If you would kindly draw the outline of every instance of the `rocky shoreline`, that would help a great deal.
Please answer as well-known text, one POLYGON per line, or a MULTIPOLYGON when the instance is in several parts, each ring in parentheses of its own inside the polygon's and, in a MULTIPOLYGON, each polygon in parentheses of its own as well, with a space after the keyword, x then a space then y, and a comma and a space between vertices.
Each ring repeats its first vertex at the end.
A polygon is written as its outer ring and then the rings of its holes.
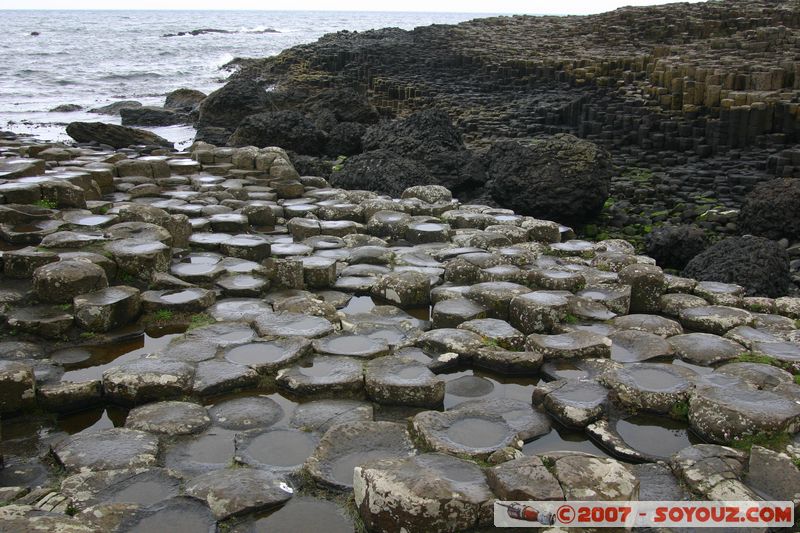
POLYGON ((800 489, 800 387, 799 298, 746 297, 744 287, 668 275, 624 240, 578 241, 571 228, 504 209, 458 201, 441 185, 414 185, 391 196, 332 187, 323 177, 301 176, 283 148, 218 147, 198 141, 187 153, 147 144, 114 150, 92 144, 70 147, 9 138, 1 142, 6 181, 0 184, 4 319, 0 349, 0 402, 4 467, 0 471, 0 520, 13 530, 89 532, 188 527, 193 531, 305 531, 324 526, 326 531, 483 531, 491 526, 494 499, 681 499, 795 500, 800 489))
MULTIPOLYGON (((609 201, 600 218, 579 231, 590 238, 611 236, 630 239, 642 249, 658 255, 656 249, 647 249, 647 235, 663 226, 690 225, 703 229, 711 240, 747 233, 768 237, 769 229, 738 224, 738 212, 758 184, 780 177, 797 177, 792 155, 796 153, 798 85, 794 61, 799 21, 792 2, 740 1, 627 8, 589 17, 503 17, 476 20, 452 26, 421 27, 411 31, 393 29, 332 34, 315 43, 292 48, 273 58, 236 60, 234 79, 254 80, 277 89, 271 105, 297 108, 291 97, 333 89, 352 89, 366 94, 383 116, 404 116, 431 107, 446 111, 469 147, 479 154, 500 139, 520 139, 565 132, 596 143, 609 151, 616 170, 612 175, 609 201)), ((799 235, 787 232, 776 238, 786 248, 794 247, 799 235)), ((798 251, 792 248, 791 259, 799 259, 798 251)))
POLYGON ((0 530, 84 533, 115 531, 490 531, 494 500, 788 500, 800 504, 800 305, 794 273, 800 265, 800 186, 795 175, 797 82, 791 57, 800 20, 792 2, 738 1, 623 9, 592 17, 500 17, 447 26, 336 33, 268 59, 240 61, 231 81, 209 96, 186 88, 167 95, 163 108, 122 101, 98 112, 120 114, 124 125, 72 122, 66 130, 76 143, 59 145, 3 132, 0 147, 0 530), (198 138, 186 152, 143 128, 177 122, 194 124, 198 138))

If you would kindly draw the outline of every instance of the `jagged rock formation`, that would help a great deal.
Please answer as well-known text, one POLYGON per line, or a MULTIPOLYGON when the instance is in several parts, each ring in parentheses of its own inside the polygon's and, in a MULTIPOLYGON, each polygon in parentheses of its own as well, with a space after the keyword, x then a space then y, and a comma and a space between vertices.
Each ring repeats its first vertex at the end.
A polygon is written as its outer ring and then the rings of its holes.
POLYGON ((735 216, 745 197, 755 186, 776 176, 799 177, 798 130, 800 14, 798 1, 736 0, 619 9, 608 13, 583 17, 499 17, 473 20, 456 25, 437 25, 406 31, 394 28, 363 32, 340 32, 269 58, 235 60, 235 79, 256 80, 288 96, 298 92, 311 99, 323 91, 347 89, 364 93, 383 115, 404 117, 422 109, 436 108, 445 111, 462 133, 468 148, 485 149, 498 140, 535 137, 542 134, 571 133, 607 148, 620 171, 614 174, 609 191, 614 203, 605 207, 601 225, 613 235, 640 238, 658 224, 693 224, 717 234, 734 235, 741 233, 735 216), (629 179, 639 169, 647 169, 646 179, 629 179))

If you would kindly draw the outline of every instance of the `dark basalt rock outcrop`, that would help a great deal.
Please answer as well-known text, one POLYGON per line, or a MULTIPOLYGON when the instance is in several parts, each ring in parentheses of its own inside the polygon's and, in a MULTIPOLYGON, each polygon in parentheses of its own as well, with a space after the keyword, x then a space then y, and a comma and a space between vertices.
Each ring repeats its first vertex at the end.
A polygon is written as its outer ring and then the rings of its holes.
POLYGON ((418 161, 426 166, 436 178, 436 183, 451 189, 457 194, 460 189, 478 187, 486 181, 485 171, 480 163, 465 146, 460 133, 453 125, 446 112, 435 109, 428 109, 411 115, 407 119, 384 123, 370 128, 363 137, 362 141, 365 150, 388 149, 404 157, 418 161))
POLYGON ((487 187, 493 199, 503 206, 512 209, 521 214, 545 218, 567 224, 582 224, 599 214, 608 195, 611 173, 610 155, 604 149, 570 135, 560 134, 550 138, 533 140, 525 143, 513 141, 497 142, 485 156, 489 180, 487 187))
POLYGON ((228 83, 221 88, 211 93, 202 103, 199 108, 198 129, 209 127, 218 127, 234 130, 245 117, 267 110, 270 100, 265 90, 256 82, 248 80, 237 80, 228 83))
POLYGON ((646 253, 656 260, 659 265, 665 268, 683 269, 690 260, 708 247, 708 239, 704 231, 696 226, 687 225, 665 226, 655 229, 645 237, 646 253))
POLYGON ((174 144, 149 131, 122 126, 93 122, 72 122, 66 128, 67 134, 78 142, 85 143, 95 142, 111 146, 116 149, 125 148, 132 145, 153 145, 172 148, 174 144))
POLYGON ((255 146, 259 147, 278 146, 303 154, 312 155, 318 155, 323 151, 326 140, 324 133, 320 130, 304 115, 297 111, 277 111, 256 114, 246 117, 240 124, 228 141, 229 146, 255 146))
POLYGON ((49 112, 67 113, 76 112, 82 110, 83 108, 82 106, 75 104, 63 104, 57 106, 50 109, 49 112))
POLYGON ((162 108, 153 106, 142 106, 144 107, 123 109, 119 112, 122 119, 122 124, 128 126, 148 126, 153 127, 186 124, 189 122, 189 117, 184 113, 171 109, 162 108))
POLYGON ((367 124, 373 124, 378 122, 379 116, 377 109, 369 101, 365 95, 348 88, 323 90, 323 91, 305 101, 302 107, 310 115, 314 117, 320 128, 328 129, 337 122, 353 122, 367 124))
POLYGON ((406 188, 418 185, 429 185, 436 181, 425 166, 415 161, 400 156, 388 150, 382 149, 367 152, 347 159, 341 169, 332 173, 330 179, 332 186, 353 189, 363 189, 394 196, 399 196, 406 188))
POLYGON ((714 281, 726 283, 733 283, 744 286, 750 295, 776 297, 786 294, 791 284, 787 253, 776 243, 762 237, 746 236, 728 238, 715 244, 691 260, 684 270, 684 275, 703 281, 714 281))
POLYGON ((196 107, 206 98, 206 94, 197 90, 185 88, 179 88, 167 94, 165 100, 164 107, 169 109, 189 111, 196 107))
POLYGON ((126 100, 122 101, 118 101, 101 107, 90 109, 89 112, 92 113, 110 115, 119 115, 122 110, 142 107, 141 102, 130 100, 126 100))
MULTIPOLYGON (((794 107, 799 90, 793 65, 800 24, 794 4, 785 1, 734 0, 644 7, 627 7, 596 15, 569 17, 504 16, 471 20, 455 25, 434 25, 406 31, 395 28, 358 32, 342 31, 263 59, 234 60, 239 69, 232 78, 256 80, 288 93, 303 91, 311 95, 354 87, 362 88, 382 116, 404 118, 418 111, 435 108, 447 112, 469 148, 480 152, 494 142, 567 132, 609 149, 621 171, 612 176, 611 202, 603 211, 598 233, 641 242, 648 229, 661 224, 695 224, 714 234, 739 235, 735 212, 756 184, 780 176, 800 178, 796 143, 800 137, 800 121, 794 107)), ((454 191, 457 197, 491 205, 484 188, 471 191, 454 191)), ((324 131, 333 127, 314 117, 324 131)))
POLYGON ((329 131, 328 141, 326 147, 326 153, 334 158, 341 155, 348 156, 358 154, 362 152, 362 136, 367 132, 367 126, 363 124, 355 122, 342 122, 335 125, 329 131))
POLYGON ((800 179, 778 179, 760 183, 746 198, 740 212, 738 222, 743 232, 773 239, 789 238, 794 239, 800 238, 800 179))

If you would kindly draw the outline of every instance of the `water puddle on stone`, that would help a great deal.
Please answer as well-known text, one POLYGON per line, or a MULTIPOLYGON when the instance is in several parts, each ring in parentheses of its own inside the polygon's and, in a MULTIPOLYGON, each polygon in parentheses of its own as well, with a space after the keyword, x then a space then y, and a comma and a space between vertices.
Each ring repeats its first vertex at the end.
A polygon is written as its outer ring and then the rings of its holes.
POLYGON ((11 243, 1 240, 0 241, 0 251, 14 251, 19 250, 28 246, 28 244, 22 243, 11 243))
POLYGON ((539 377, 509 377, 478 370, 467 369, 438 375, 446 381, 446 392, 444 402, 445 409, 451 408, 465 401, 486 398, 510 398, 530 402, 534 388, 539 382, 539 377))
POLYGON ((32 450, 52 437, 54 428, 50 419, 43 417, 29 415, 2 419, 2 432, 0 439, 3 454, 10 455, 30 455, 32 450))
POLYGON ((51 356, 56 360, 61 360, 66 371, 61 381, 83 382, 102 378, 103 372, 126 362, 138 359, 145 355, 157 352, 165 348, 172 339, 181 334, 173 329, 158 331, 150 331, 132 339, 127 338, 118 342, 101 345, 70 348, 56 352, 51 356))
POLYGON ((271 392, 275 389, 269 390, 246 391, 209 397, 203 399, 203 404, 209 409, 215 405, 231 400, 251 397, 256 396, 264 396, 276 402, 283 409, 283 417, 271 425, 270 428, 276 428, 287 427, 289 421, 292 417, 298 404, 298 402, 292 400, 276 392, 271 392))
POLYGON ((175 484, 171 484, 163 480, 153 479, 144 479, 140 481, 135 481, 116 492, 107 500, 112 503, 132 503, 144 506, 151 505, 176 495, 177 491, 175 484))
POLYGON ((649 415, 636 415, 623 420, 619 420, 616 424, 616 431, 630 447, 647 454, 659 457, 668 457, 686 447, 704 442, 690 431, 686 422, 677 421, 669 418, 649 415))
POLYGON ((286 348, 270 343, 250 343, 233 348, 225 354, 225 358, 234 363, 246 365, 255 365, 264 363, 277 361, 286 355, 286 348))
POLYGON ((353 335, 351 336, 343 336, 331 339, 324 343, 326 353, 341 355, 357 354, 374 350, 381 345, 374 340, 364 336, 359 336, 353 335))
POLYGON ((111 428, 124 426, 128 411, 123 408, 110 405, 106 407, 98 407, 63 416, 58 419, 56 424, 58 429, 70 434, 93 432, 111 428))
POLYGON ((331 471, 333 479, 347 486, 353 485, 353 478, 354 468, 369 461, 374 460, 388 458, 397 456, 397 454, 383 450, 373 450, 371 451, 364 451, 354 452, 340 457, 334 460, 331 465, 331 471))
POLYGON ((104 224, 112 220, 112 217, 99 215, 92 216, 88 216, 78 217, 72 218, 69 222, 72 224, 84 226, 95 226, 104 224))
POLYGON ((680 385, 685 383, 685 381, 666 371, 654 368, 637 368, 628 370, 637 384, 637 385, 649 391, 658 392, 669 391, 680 385))
POLYGON ((165 302, 173 304, 180 304, 190 302, 198 298, 198 292, 194 290, 186 290, 182 291, 179 291, 167 293, 161 295, 160 299, 165 302))
POLYGON ((473 448, 487 448, 496 446, 502 443, 507 433, 507 426, 482 418, 475 417, 473 418, 465 418, 455 421, 446 432, 447 436, 454 442, 473 448))
POLYGON ((522 450, 523 454, 530 456, 547 452, 564 451, 575 451, 587 453, 604 457, 609 457, 609 455, 591 441, 584 431, 576 429, 568 428, 554 421, 552 424, 552 429, 549 433, 529 442, 524 445, 522 450))
POLYGON ((283 430, 279 429, 264 433, 252 439, 246 447, 244 451, 251 457, 262 464, 280 467, 290 467, 302 464, 314 451, 317 441, 311 434, 296 430, 283 430))
POLYGON ((267 515, 257 519, 252 524, 252 528, 247 530, 256 533, 291 533, 300 532, 353 533, 354 527, 352 522, 346 515, 343 509, 334 503, 329 501, 303 496, 295 496, 285 505, 279 509, 267 515))
POLYGON ((21 486, 33 487, 40 486, 46 486, 52 482, 50 470, 47 465, 36 458, 7 456, 4 457, 4 466, 0 471, 0 486, 6 487, 21 486))
POLYGON ((676 358, 670 363, 677 366, 681 366, 692 370, 701 375, 709 374, 714 372, 714 368, 705 366, 697 365, 690 363, 684 361, 678 358, 676 358))
MULTIPOLYGON (((399 307, 392 302, 378 298, 367 296, 355 296, 349 300, 348 304, 340 310, 347 314, 352 314, 369 313, 377 306, 390 306, 399 307)), ((401 308, 404 312, 417 319, 425 321, 429 321, 431 316, 432 306, 418 306, 420 307, 401 308)))
POLYGON ((347 314, 352 314, 369 313, 376 305, 372 298, 368 296, 356 296, 351 298, 346 306, 341 309, 341 311, 347 314))
POLYGON ((130 529, 128 533, 152 533, 157 531, 175 533, 194 533, 210 531, 209 520, 205 517, 194 512, 190 509, 166 509, 143 519, 130 529))
POLYGON ((395 373, 395 377, 403 379, 412 380, 418 378, 427 372, 426 369, 419 367, 407 367, 401 369, 395 373))
POLYGON ((202 434, 182 438, 167 449, 164 455, 164 463, 166 467, 192 475, 215 469, 225 468, 231 464, 235 451, 234 439, 236 432, 215 427, 202 434))

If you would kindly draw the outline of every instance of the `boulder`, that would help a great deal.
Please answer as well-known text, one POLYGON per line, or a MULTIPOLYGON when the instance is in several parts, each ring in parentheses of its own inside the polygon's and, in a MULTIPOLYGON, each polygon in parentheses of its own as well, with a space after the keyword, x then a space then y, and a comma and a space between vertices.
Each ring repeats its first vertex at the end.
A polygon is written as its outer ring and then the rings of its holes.
POLYGON ((800 179, 776 179, 759 183, 746 197, 740 211, 737 222, 742 232, 775 240, 786 238, 795 241, 800 237, 800 179))
POLYGON ((142 107, 141 102, 130 100, 116 102, 97 108, 90 109, 89 112, 92 113, 108 115, 119 115, 122 110, 142 107))
POLYGON ((690 225, 673 225, 656 228, 646 236, 645 241, 647 254, 656 260, 662 268, 683 269, 690 260, 707 248, 708 240, 704 231, 698 227, 690 225))
POLYGON ((62 104, 49 109, 49 112, 60 113, 67 113, 76 112, 82 110, 83 108, 82 106, 75 104, 62 104))
POLYGON ((186 124, 190 121, 188 115, 171 109, 167 109, 154 106, 144 106, 136 108, 124 109, 120 112, 122 120, 122 124, 126 126, 148 126, 152 127, 178 125, 179 124, 186 124))
POLYGON ((207 95, 201 91, 184 88, 180 88, 167 94, 165 99, 164 108, 178 110, 190 111, 195 108, 205 99, 207 95))
POLYGON ((246 116, 262 112, 268 108, 270 99, 266 91, 254 81, 237 79, 230 82, 207 96, 200 105, 199 109, 198 128, 217 127, 234 130, 246 116))
POLYGON ((406 188, 418 185, 428 185, 437 181, 425 166, 418 162, 399 156, 393 152, 385 149, 381 149, 367 152, 347 159, 339 170, 334 170, 329 179, 332 186, 347 189, 359 189, 368 190, 398 198, 406 188))
POLYGON ((529 215, 572 225, 581 225, 595 218, 600 212, 608 196, 611 176, 611 163, 609 153, 592 143, 566 134, 558 134, 550 138, 533 140, 523 143, 516 141, 505 141, 494 144, 485 157, 489 181, 487 186, 492 198, 504 207, 512 209, 518 214, 529 215))
POLYGON ((324 133, 320 130, 304 115, 297 111, 275 111, 250 115, 243 119, 228 141, 229 146, 256 146, 260 147, 277 146, 303 154, 318 155, 323 152, 326 139, 324 133))
POLYGON ((77 142, 84 143, 95 142, 111 146, 116 149, 125 148, 132 145, 155 145, 172 149, 174 144, 151 132, 133 128, 97 122, 72 122, 67 127, 65 132, 77 142))
POLYGON ((690 261, 682 273, 686 276, 699 280, 738 284, 745 287, 748 295, 775 297, 784 296, 792 285, 789 270, 789 259, 787 253, 777 243, 761 237, 747 236, 743 237, 729 237, 713 245, 690 261))

